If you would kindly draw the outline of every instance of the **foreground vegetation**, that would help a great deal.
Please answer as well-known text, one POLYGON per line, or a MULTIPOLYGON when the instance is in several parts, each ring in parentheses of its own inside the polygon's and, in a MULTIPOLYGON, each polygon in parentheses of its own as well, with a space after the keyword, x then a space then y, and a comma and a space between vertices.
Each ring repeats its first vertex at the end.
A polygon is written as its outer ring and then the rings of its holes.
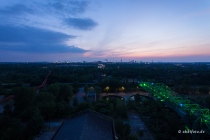
POLYGON ((34 136, 39 133, 39 132, 43 127, 45 121, 49 121, 52 119, 58 119, 67 116, 73 112, 73 110, 69 103, 72 96, 72 87, 67 85, 62 85, 56 84, 58 85, 51 85, 46 89, 38 93, 35 92, 33 88, 28 87, 24 87, 14 88, 8 93, 15 95, 14 102, 14 111, 13 108, 10 104, 6 105, 2 116, 0 116, 0 124, 4 124, 6 125, 1 125, 0 130, 1 140, 14 139, 14 137, 17 139, 33 139, 34 136))

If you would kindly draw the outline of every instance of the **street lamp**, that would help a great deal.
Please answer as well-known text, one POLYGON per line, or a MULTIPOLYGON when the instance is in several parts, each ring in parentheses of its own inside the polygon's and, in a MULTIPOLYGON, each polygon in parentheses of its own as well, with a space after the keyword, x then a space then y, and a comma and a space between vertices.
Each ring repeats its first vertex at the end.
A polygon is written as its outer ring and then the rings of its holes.
POLYGON ((108 85, 105 89, 107 92, 109 89, 108 85))
POLYGON ((124 87, 121 88, 123 92, 125 89, 124 87))
POLYGON ((108 85, 105 89, 106 93, 107 92, 109 91, 109 87, 108 85))

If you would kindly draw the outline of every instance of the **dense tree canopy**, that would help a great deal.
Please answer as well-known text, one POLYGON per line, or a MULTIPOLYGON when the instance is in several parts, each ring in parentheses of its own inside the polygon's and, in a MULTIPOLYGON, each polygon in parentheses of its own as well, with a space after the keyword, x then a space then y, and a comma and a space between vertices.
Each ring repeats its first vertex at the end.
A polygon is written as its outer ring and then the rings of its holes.
MULTIPOLYGON (((128 119, 128 113, 129 109, 134 108, 140 112, 144 116, 150 118, 147 124, 153 132, 157 133, 157 137, 168 139, 173 135, 173 139, 177 134, 176 129, 181 129, 176 125, 180 125, 180 119, 174 112, 167 108, 165 108, 159 103, 157 103, 148 99, 144 99, 138 95, 135 96, 136 101, 129 101, 126 103, 120 99, 110 98, 107 100, 99 99, 99 95, 104 92, 108 93, 140 91, 138 84, 142 81, 162 83, 166 84, 173 90, 181 94, 192 94, 196 95, 205 94, 209 94, 210 90, 210 68, 208 63, 103 63, 106 68, 98 69, 98 63, 62 63, 58 64, 50 63, 13 63, 9 64, 5 63, 0 63, 0 95, 14 95, 14 111, 12 105, 5 105, 3 114, 0 117, 0 123, 2 127, 0 129, 0 140, 11 139, 33 139, 43 127, 43 122, 55 119, 60 119, 64 117, 70 116, 74 113, 87 109, 91 109, 114 118, 117 120, 128 119), (89 88, 94 88, 98 101, 89 103, 80 103, 76 96, 81 86, 84 86, 84 92, 87 93, 89 88), (50 70, 51 72, 44 87, 37 90, 35 88, 43 83, 50 70), (170 122, 169 120, 174 120, 170 122)), ((137 137, 132 135, 129 136, 130 129, 129 125, 124 124, 120 121, 116 121, 116 129, 120 139, 134 139, 137 137)), ((204 106, 210 108, 210 98, 206 96, 206 98, 198 98, 195 101, 204 106)), ((193 119, 188 116, 191 120, 188 119, 189 126, 193 119)))

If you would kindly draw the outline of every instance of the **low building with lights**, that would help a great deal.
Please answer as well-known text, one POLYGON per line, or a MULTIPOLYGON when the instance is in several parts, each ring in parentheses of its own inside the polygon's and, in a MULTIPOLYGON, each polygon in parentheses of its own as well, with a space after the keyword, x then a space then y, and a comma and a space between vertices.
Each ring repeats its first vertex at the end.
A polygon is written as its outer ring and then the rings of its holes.
POLYGON ((103 64, 98 64, 98 68, 100 69, 104 69, 105 67, 105 65, 103 64))

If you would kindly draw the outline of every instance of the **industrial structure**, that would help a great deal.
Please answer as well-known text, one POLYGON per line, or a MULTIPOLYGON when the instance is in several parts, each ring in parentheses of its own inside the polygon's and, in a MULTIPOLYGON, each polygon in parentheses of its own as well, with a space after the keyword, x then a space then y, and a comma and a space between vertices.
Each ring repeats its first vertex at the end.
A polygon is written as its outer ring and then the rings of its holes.
POLYGON ((194 124, 200 124, 201 127, 206 130, 207 133, 210 133, 210 114, 209 109, 198 104, 188 99, 173 91, 167 86, 166 85, 161 83, 156 83, 142 82, 138 85, 146 91, 150 93, 155 97, 165 104, 167 106, 171 108, 177 112, 181 117, 183 117, 187 114, 194 116, 196 118, 194 122, 194 124))

